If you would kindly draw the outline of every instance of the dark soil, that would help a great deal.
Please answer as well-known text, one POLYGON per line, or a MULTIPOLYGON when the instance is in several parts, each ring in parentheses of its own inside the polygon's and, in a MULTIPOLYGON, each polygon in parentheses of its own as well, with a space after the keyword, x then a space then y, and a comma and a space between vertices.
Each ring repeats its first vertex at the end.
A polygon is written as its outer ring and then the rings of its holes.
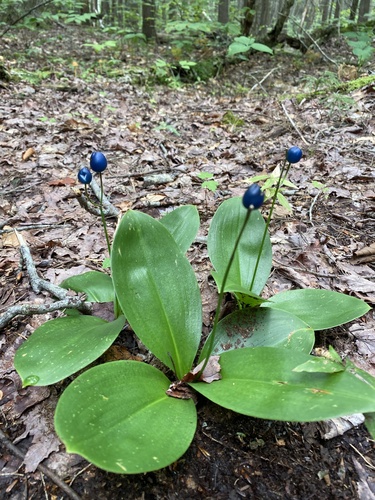
MULTIPOLYGON (((73 269, 99 269, 106 252, 100 221, 80 208, 72 191, 79 166, 87 163, 89 152, 99 149, 107 154, 110 167, 104 183, 113 203, 121 209, 136 208, 158 217, 167 208, 189 203, 197 205, 203 222, 200 237, 205 235, 213 213, 224 199, 241 193, 250 176, 271 171, 283 158, 287 147, 298 143, 304 151, 304 160, 289 176, 299 188, 285 193, 294 210, 290 213, 278 208, 272 228, 275 266, 265 293, 269 295, 286 288, 319 287, 350 293, 374 303, 374 260, 359 261, 357 252, 373 243, 375 231, 374 142, 375 83, 352 93, 353 103, 348 107, 331 96, 299 103, 292 99, 279 100, 280 96, 305 91, 304 78, 322 76, 328 65, 318 54, 309 62, 296 55, 256 56, 207 83, 174 90, 148 83, 145 87, 133 82, 124 64, 122 77, 114 79, 101 74, 91 53, 92 72, 90 82, 75 74, 72 66, 61 79, 64 64, 55 60, 49 79, 35 84, 13 80, 0 88, 0 152, 1 180, 0 225, 19 228, 27 242, 41 276, 57 284, 73 269), (215 193, 201 189, 197 172, 211 171, 220 185, 215 193), (147 173, 171 173, 173 180, 159 184, 146 182, 147 173), (228 110, 243 121, 240 126, 228 123, 228 110), (319 194, 312 181, 320 181, 328 190, 319 194), (273 69, 273 75, 252 91, 251 88, 273 69), (34 150, 28 158, 22 159, 29 147, 34 150)), ((39 462, 53 471, 83 499, 281 499, 352 499, 369 500, 375 498, 375 443, 362 424, 341 435, 327 440, 323 423, 300 424, 259 420, 236 414, 200 398, 197 405, 199 419, 195 440, 182 458, 162 471, 124 477, 102 471, 77 456, 67 455, 55 436, 52 423, 56 400, 68 381, 54 387, 22 389, 12 363, 15 349, 35 328, 58 313, 15 318, 0 336, 0 387, 1 423, 0 490, 4 499, 70 498, 53 480, 37 468, 39 462), (12 442, 26 458, 17 457, 12 442)), ((371 311, 363 320, 317 335, 317 348, 332 344, 340 353, 374 374, 374 317, 371 311), (353 332, 365 327, 372 334, 366 353, 353 332)), ((38 295, 31 290, 27 274, 20 271, 18 249, 2 231, 0 251, 0 312, 17 303, 50 301, 48 293, 38 295)), ((194 243, 189 255, 202 289, 204 309, 204 335, 209 332, 217 294, 209 277, 210 270, 204 240, 194 243)), ((24 64, 31 71, 51 63, 48 56, 58 50, 65 51, 65 58, 80 57, 78 34, 63 33, 59 47, 46 45, 24 64)), ((13 47, 14 39, 1 40, 10 71, 14 53, 22 50, 28 34, 13 47)), ((116 343, 137 354, 138 345, 123 334, 116 343)), ((334 42, 324 48, 341 62, 352 62, 349 54, 333 53, 334 42)), ((82 61, 91 59, 86 47, 82 61)), ((108 221, 113 235, 116 221, 108 221)))

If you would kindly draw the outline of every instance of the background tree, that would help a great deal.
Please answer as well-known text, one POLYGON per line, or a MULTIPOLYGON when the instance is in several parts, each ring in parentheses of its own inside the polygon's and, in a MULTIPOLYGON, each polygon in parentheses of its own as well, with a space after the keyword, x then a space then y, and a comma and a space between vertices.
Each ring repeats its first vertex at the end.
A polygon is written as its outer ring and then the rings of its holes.
POLYGON ((351 5, 350 7, 350 11, 349 20, 354 21, 356 17, 357 12, 359 3, 359 0, 353 0, 351 5))
POLYGON ((256 0, 244 0, 243 2, 242 9, 241 9, 243 14, 241 20, 241 31, 244 36, 248 36, 252 27, 255 15, 255 8, 256 0))
POLYGON ((223 24, 227 24, 229 21, 229 5, 230 1, 228 0, 218 0, 218 22, 223 24))
POLYGON ((365 22, 368 20, 368 16, 370 13, 371 4, 371 0, 361 0, 359 5, 358 18, 358 22, 361 23, 365 22))
POLYGON ((155 15, 156 11, 155 6, 155 0, 143 0, 142 5, 142 32, 147 39, 155 39, 156 37, 155 15))
POLYGON ((269 44, 272 46, 276 44, 279 36, 289 15, 289 13, 295 2, 295 0, 284 0, 282 7, 277 19, 276 23, 273 29, 269 32, 268 36, 269 44))

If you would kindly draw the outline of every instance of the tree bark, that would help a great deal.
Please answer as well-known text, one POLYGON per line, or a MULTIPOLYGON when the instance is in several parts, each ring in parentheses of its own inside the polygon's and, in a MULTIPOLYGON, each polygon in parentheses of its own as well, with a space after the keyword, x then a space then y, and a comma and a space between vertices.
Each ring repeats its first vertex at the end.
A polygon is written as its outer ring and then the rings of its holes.
POLYGON ((142 5, 142 32, 147 39, 152 39, 156 38, 155 17, 155 0, 143 0, 142 5))
POLYGON ((334 14, 334 19, 337 20, 340 18, 340 13, 342 9, 342 4, 341 6, 342 0, 336 0, 336 4, 334 14))
POLYGON ((256 2, 256 0, 245 0, 244 5, 244 13, 243 17, 241 21, 241 33, 245 36, 249 36, 250 31, 254 20, 254 10, 256 2))
POLYGON ((268 43, 272 46, 276 44, 279 36, 289 15, 289 13, 295 2, 295 0, 285 0, 282 8, 275 25, 267 37, 268 43))
POLYGON ((350 13, 349 20, 354 21, 355 21, 356 16, 358 8, 359 2, 359 0, 352 0, 352 3, 350 9, 350 13))
POLYGON ((218 22, 223 24, 227 24, 229 21, 229 0, 219 0, 218 3, 218 22))
POLYGON ((368 14, 370 13, 371 1, 372 0, 361 0, 359 5, 358 20, 359 23, 366 22, 368 19, 368 14))
POLYGON ((331 0, 324 0, 322 8, 323 8, 322 13, 322 24, 327 24, 329 21, 330 12, 330 8, 331 0))

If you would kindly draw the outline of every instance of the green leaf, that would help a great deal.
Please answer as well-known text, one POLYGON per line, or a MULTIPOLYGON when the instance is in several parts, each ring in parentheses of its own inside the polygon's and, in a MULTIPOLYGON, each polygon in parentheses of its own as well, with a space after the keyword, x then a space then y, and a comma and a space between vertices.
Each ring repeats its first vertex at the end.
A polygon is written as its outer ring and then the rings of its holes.
POLYGON ((371 412, 373 413, 366 413, 365 416, 365 424, 367 429, 371 435, 374 440, 375 438, 375 412, 371 412))
POLYGON ((106 257, 103 261, 102 267, 104 268, 102 269, 107 269, 111 267, 111 261, 110 257, 106 257))
POLYGON ((301 289, 282 292, 275 295, 266 302, 262 306, 286 311, 300 318, 315 330, 319 330, 331 328, 351 321, 367 313, 371 308, 363 301, 354 297, 333 291, 316 289, 301 289))
POLYGON ((329 359, 325 357, 316 357, 309 360, 294 368, 293 371, 297 372, 320 373, 334 373, 344 371, 345 367, 342 363, 338 363, 329 359))
POLYGON ((128 211, 122 219, 115 236, 112 253, 112 268, 114 288, 122 310, 136 334, 146 346, 166 365, 176 372, 179 379, 190 370, 199 344, 202 326, 201 297, 195 274, 189 262, 166 227, 160 222, 141 212, 128 211))
POLYGON ((273 50, 269 47, 266 45, 259 43, 256 42, 251 45, 251 49, 266 53, 273 54, 273 50))
MULTIPOLYGON (((215 403, 239 413, 259 418, 288 421, 318 421, 354 413, 375 412, 375 387, 348 370, 333 374, 319 373, 300 373, 293 371, 295 367, 309 361, 312 357, 294 350, 271 347, 259 347, 233 350, 220 354, 220 362, 222 379, 209 384, 192 382, 191 387, 215 403)), ((361 370, 356 369, 357 374, 362 374, 361 370)))
POLYGON ((215 192, 217 189, 219 183, 217 181, 213 180, 207 180, 202 183, 201 187, 209 190, 213 192, 215 192))
POLYGON ((243 36, 239 36, 241 37, 236 37, 233 42, 229 45, 227 54, 229 55, 227 56, 232 56, 240 53, 244 53, 248 51, 253 45, 255 40, 256 39, 243 36))
POLYGON ((176 399, 165 395, 170 383, 163 373, 151 366, 135 361, 117 361, 94 367, 81 375, 65 390, 58 403, 55 415, 55 428, 69 453, 77 453, 100 468, 112 472, 126 474, 136 474, 155 470, 165 467, 180 458, 189 446, 194 436, 196 425, 196 411, 193 401, 176 399))
POLYGON ((23 387, 30 385, 44 386, 53 384, 69 376, 88 365, 99 357, 109 348, 121 331, 125 323, 125 318, 121 316, 111 323, 97 317, 80 315, 78 316, 58 318, 45 323, 35 330, 28 340, 22 344, 16 353, 14 363, 17 371, 22 379, 23 387))
MULTIPOLYGON (((238 301, 242 304, 247 304, 251 306, 251 307, 255 307, 267 301, 258 295, 249 291, 246 289, 238 285, 237 286, 227 281, 226 287, 226 291, 235 295, 238 301)), ((210 272, 214 278, 217 285, 220 290, 221 287, 221 279, 215 271, 210 272)))
POLYGON ((166 214, 162 217, 160 221, 169 231, 184 254, 186 252, 193 242, 198 232, 200 224, 199 214, 196 207, 192 205, 184 205, 186 206, 181 206, 166 214))
POLYGON ((110 276, 102 272, 96 271, 90 271, 79 275, 73 276, 63 281, 60 285, 63 288, 72 290, 76 292, 82 292, 86 294, 88 302, 96 302, 101 303, 114 301, 114 292, 112 280, 110 276))
MULTIPOLYGON (((229 350, 238 349, 246 347, 258 347, 262 346, 279 347, 294 349, 304 353, 309 354, 313 347, 315 338, 314 331, 298 318, 282 311, 260 308, 246 308, 235 312, 225 317, 218 323, 212 355, 216 355, 229 350)), ((207 340, 198 361, 202 361, 207 355, 207 348, 211 334, 207 340)))
MULTIPOLYGON (((247 212, 243 205, 240 197, 235 197, 227 200, 222 203, 213 217, 208 234, 208 254, 215 269, 220 283, 224 274, 237 237, 243 224, 247 212)), ((234 259, 227 281, 233 286, 239 286, 249 291, 261 242, 265 228, 265 221, 258 210, 254 210, 246 227, 234 259)), ((272 252, 269 234, 267 233, 252 292, 259 295, 268 279, 272 264, 272 252)))
POLYGON ((277 194, 277 198, 279 202, 287 211, 292 212, 292 208, 288 201, 283 194, 279 191, 277 194))
POLYGON ((214 178, 213 177, 214 174, 213 174, 209 172, 201 172, 197 174, 197 177, 203 180, 208 179, 214 178))

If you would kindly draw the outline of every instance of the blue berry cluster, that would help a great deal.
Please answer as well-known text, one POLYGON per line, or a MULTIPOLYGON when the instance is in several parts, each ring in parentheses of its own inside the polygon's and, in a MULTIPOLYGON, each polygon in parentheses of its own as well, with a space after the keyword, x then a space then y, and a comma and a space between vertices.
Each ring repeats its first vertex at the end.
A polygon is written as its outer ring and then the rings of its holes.
MULTIPOLYGON (((104 154, 100 152, 92 152, 90 159, 90 166, 93 171, 98 173, 102 173, 107 167, 107 160, 104 154)), ((88 185, 92 180, 92 174, 89 168, 83 166, 78 173, 78 180, 83 184, 88 185)))
MULTIPOLYGON (((264 195, 261 190, 258 184, 252 184, 245 192, 243 196, 242 202, 245 208, 250 209, 259 209, 262 205, 264 201, 264 195)), ((298 163, 301 159, 303 155, 302 151, 298 146, 294 146, 289 148, 286 154, 286 160, 289 164, 293 164, 298 163)))
POLYGON ((250 209, 258 209, 262 206, 264 199, 264 195, 261 190, 258 184, 252 184, 244 193, 242 201, 245 208, 250 209))

